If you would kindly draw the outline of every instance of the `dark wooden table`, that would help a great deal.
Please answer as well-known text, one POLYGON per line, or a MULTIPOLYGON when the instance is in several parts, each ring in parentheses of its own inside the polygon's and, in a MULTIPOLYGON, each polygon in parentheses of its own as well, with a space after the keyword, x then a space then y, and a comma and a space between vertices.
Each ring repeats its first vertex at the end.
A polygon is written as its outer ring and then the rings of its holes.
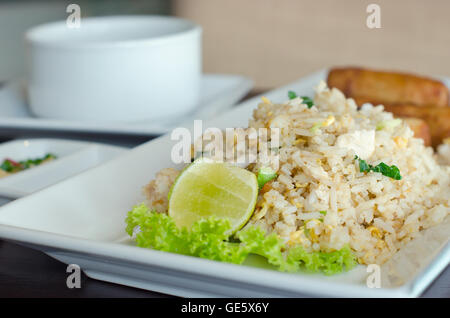
MULTIPOLYGON (((148 297, 152 298, 161 297, 172 297, 166 295, 91 279, 83 274, 81 281, 81 289, 69 289, 66 284, 66 280, 69 275, 66 271, 67 266, 41 252, 12 243, 0 240, 0 297, 148 297)), ((0 130, 0 142, 19 137, 50 137, 69 138, 104 142, 126 146, 133 146, 146 141, 149 137, 133 138, 122 136, 103 136, 84 134, 62 135, 55 135, 51 133, 44 134, 31 131, 24 131, 0 130)), ((423 294, 422 297, 445 297, 450 298, 450 267, 447 268, 423 294)), ((259 93, 253 92, 247 98, 259 93)))

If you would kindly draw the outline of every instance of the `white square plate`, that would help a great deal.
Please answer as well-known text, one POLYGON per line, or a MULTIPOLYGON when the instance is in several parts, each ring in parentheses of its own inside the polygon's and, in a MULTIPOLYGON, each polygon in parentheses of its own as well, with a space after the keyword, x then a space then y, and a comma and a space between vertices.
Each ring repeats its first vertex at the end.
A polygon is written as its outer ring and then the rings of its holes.
POLYGON ((0 144, 0 162, 8 158, 17 161, 42 157, 48 153, 54 154, 57 159, 42 165, 13 174, 0 179, 0 197, 14 199, 27 195, 68 178, 90 168, 94 167, 115 157, 128 150, 125 148, 90 142, 60 139, 38 138, 35 139, 24 139, 11 141, 0 144))
MULTIPOLYGON (((38 249, 63 262, 78 264, 88 276, 93 278, 180 296, 245 296, 249 297, 280 296, 394 297, 405 296, 412 297, 419 295, 434 278, 448 265, 450 258, 450 249, 448 245, 449 221, 438 228, 424 233, 423 238, 411 249, 399 254, 402 262, 396 263, 411 266, 406 272, 401 266, 400 271, 403 276, 396 280, 396 285, 382 283, 383 288, 375 289, 366 286, 366 267, 359 266, 349 272, 330 277, 318 274, 283 273, 261 267, 230 264, 135 247, 126 235, 124 219, 131 207, 143 200, 141 189, 160 169, 170 166, 170 149, 175 142, 167 135, 142 145, 109 162, 24 198, 15 201, 0 208, 0 237, 38 249), (418 257, 415 253, 418 247, 428 246, 418 257)), ((220 128, 245 126, 260 97, 255 97, 229 112, 210 122, 203 128, 216 127, 220 128)), ((312 87, 327 74, 323 71, 268 93, 264 95, 275 101, 287 100, 287 90, 294 90, 303 95, 313 95, 312 87)), ((247 264, 256 264, 251 259, 247 264)))

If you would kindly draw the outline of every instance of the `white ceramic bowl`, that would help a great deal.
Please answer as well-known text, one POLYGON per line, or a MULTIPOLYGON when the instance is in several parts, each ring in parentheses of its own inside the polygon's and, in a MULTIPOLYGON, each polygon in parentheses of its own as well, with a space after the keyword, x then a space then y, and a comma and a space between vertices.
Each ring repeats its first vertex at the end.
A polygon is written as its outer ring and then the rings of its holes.
POLYGON ((180 18, 160 16, 119 16, 111 17, 81 18, 81 28, 68 28, 65 21, 50 23, 33 28, 26 33, 26 40, 29 52, 28 94, 32 112, 39 117, 102 121, 132 121, 144 119, 158 119, 188 113, 198 103, 201 72, 201 27, 191 22, 180 18))

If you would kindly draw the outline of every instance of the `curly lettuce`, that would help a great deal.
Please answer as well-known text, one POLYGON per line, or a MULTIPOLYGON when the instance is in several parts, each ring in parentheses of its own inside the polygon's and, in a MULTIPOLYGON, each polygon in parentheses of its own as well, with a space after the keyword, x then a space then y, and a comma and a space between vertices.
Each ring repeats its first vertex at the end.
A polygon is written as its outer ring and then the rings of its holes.
POLYGON ((301 270, 309 272, 321 272, 327 275, 333 275, 353 268, 356 264, 356 260, 349 247, 345 247, 337 251, 328 253, 320 252, 307 252, 300 245, 288 249, 282 240, 274 233, 267 235, 261 228, 254 226, 248 226, 233 237, 228 236, 231 225, 228 220, 211 217, 197 221, 189 230, 185 228, 178 228, 170 216, 150 211, 145 204, 140 204, 129 211, 126 220, 127 225, 126 232, 135 239, 137 246, 168 252, 199 257, 214 260, 239 264, 243 263, 249 254, 254 254, 264 257, 271 264, 281 271, 295 272, 301 270))

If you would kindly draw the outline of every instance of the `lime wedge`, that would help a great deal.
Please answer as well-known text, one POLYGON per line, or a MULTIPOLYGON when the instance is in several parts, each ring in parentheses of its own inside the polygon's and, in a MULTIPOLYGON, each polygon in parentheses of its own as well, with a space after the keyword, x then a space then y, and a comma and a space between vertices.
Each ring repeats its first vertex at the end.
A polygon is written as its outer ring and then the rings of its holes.
POLYGON ((174 183, 169 195, 169 206, 168 213, 174 219, 175 223, 178 227, 185 227, 189 228, 197 220, 214 216, 218 218, 227 218, 231 223, 231 235, 244 226, 250 218, 254 210, 258 194, 258 184, 255 174, 247 170, 225 163, 212 162, 207 159, 198 159, 184 169, 174 183))

